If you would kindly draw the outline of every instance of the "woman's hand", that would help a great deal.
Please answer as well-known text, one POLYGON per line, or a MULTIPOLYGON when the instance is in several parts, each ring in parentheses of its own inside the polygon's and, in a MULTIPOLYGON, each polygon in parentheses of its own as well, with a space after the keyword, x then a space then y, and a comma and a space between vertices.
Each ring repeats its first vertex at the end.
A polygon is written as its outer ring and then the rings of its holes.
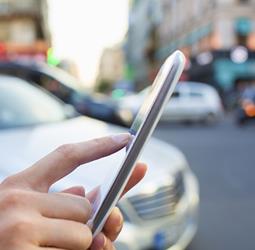
MULTIPOLYGON (((122 216, 118 209, 114 209, 108 219, 102 232, 93 241, 90 228, 85 224, 89 219, 91 212, 91 206, 89 200, 89 193, 87 199, 83 188, 79 187, 70 188, 60 193, 48 193, 50 186, 58 180, 67 175, 80 165, 97 159, 116 152, 127 144, 130 138, 129 134, 123 134, 112 137, 106 137, 86 142, 66 145, 60 147, 53 152, 36 163, 31 167, 15 175, 9 177, 0 184, 0 249, 11 250, 54 250, 58 249, 75 250, 96 249, 113 249, 112 241, 114 241, 121 229, 123 222, 122 216)), ((138 164, 135 169, 130 179, 125 191, 129 189, 142 179, 147 168, 142 164, 138 164)))

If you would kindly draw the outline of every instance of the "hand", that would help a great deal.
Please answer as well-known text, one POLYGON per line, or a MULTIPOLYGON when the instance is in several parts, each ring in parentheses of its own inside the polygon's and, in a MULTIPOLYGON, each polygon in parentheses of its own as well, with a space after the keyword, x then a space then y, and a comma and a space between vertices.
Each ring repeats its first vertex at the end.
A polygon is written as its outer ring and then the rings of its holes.
MULTIPOLYGON (((120 211, 117 207, 115 207, 108 218, 105 224, 102 232, 97 235, 94 239, 90 248, 92 250, 102 250, 100 249, 108 250, 115 249, 113 243, 117 238, 123 226, 123 221, 124 223, 123 217, 120 211)), ((134 186, 144 177, 147 168, 146 164, 138 163, 135 168, 121 196, 122 196, 127 192, 134 186)), ((73 188, 63 191, 69 193, 76 195, 79 195, 85 197, 85 191, 83 187, 73 187, 73 188)), ((94 200, 97 190, 98 189, 95 189, 86 195, 86 196, 90 201, 94 200)))
MULTIPOLYGON (((85 196, 81 188, 74 187, 59 193, 47 193, 51 185, 74 170, 80 165, 89 162, 116 152, 127 144, 130 138, 129 134, 123 134, 113 137, 106 137, 86 142, 66 145, 60 147, 53 152, 36 163, 31 167, 15 175, 9 177, 0 184, 0 249, 11 250, 84 250, 89 248, 92 243, 92 236, 90 228, 85 225, 90 216, 91 210, 90 202, 85 196)), ((123 221, 120 214, 114 210, 110 216, 104 228, 105 237, 108 241, 104 249, 111 249, 112 246, 110 240, 114 240, 118 233, 119 221, 122 226, 123 221), (113 222, 113 227, 109 230, 109 221, 113 222)), ((137 183, 144 175, 146 170, 144 166, 138 165, 135 169, 126 189, 127 190, 137 183)), ((93 243, 92 248, 98 241, 97 237, 93 243)))

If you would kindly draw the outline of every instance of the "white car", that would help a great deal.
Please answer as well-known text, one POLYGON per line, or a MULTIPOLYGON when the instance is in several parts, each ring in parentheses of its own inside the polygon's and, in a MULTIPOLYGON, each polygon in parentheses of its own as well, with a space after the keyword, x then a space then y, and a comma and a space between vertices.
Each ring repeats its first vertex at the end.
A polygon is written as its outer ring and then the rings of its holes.
MULTIPOLYGON (((124 250, 132 250, 158 248, 156 249, 184 249, 192 239, 197 229, 197 219, 199 200, 197 179, 191 171, 185 158, 179 150, 172 146, 156 139, 151 138, 140 159, 149 165, 149 170, 144 180, 132 190, 119 202, 119 206, 123 213, 125 220, 123 231, 116 242, 117 249, 124 250)), ((115 133, 124 132, 121 128, 85 117, 77 116, 71 117, 76 113, 47 93, 20 79, 0 75, 0 175, 2 179, 30 165, 40 158, 54 149, 61 144, 80 141, 115 133)), ((103 182, 105 177, 119 165, 124 153, 124 150, 109 157, 82 166, 67 177, 54 185, 53 190, 59 190, 72 185, 84 185, 88 191, 103 182)))
MULTIPOLYGON (((223 114, 223 110, 220 97, 216 90, 211 86, 202 83, 190 82, 180 82, 177 86, 175 91, 164 111, 160 121, 182 121, 186 122, 190 121, 203 122, 208 124, 213 123, 217 121, 221 118, 223 114)), ((139 93, 122 98, 119 102, 119 115, 126 124, 129 125, 138 111, 140 106, 144 100, 149 90, 149 87, 139 93)))

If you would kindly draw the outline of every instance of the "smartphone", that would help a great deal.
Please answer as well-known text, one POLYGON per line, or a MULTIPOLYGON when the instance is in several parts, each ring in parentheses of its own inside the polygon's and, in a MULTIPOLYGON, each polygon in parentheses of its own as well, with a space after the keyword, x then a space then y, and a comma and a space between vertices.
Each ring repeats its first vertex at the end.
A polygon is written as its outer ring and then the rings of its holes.
POLYGON ((135 118, 130 130, 132 137, 132 139, 126 148, 126 154, 118 171, 99 187, 96 198, 92 205, 93 209, 92 216, 88 223, 92 229, 93 236, 96 236, 102 229, 106 220, 110 213, 112 208, 116 205, 128 181, 137 160, 146 142, 151 135, 159 120, 164 107, 169 100, 172 94, 184 68, 185 58, 181 51, 176 51, 166 59, 155 79, 145 100, 135 118))

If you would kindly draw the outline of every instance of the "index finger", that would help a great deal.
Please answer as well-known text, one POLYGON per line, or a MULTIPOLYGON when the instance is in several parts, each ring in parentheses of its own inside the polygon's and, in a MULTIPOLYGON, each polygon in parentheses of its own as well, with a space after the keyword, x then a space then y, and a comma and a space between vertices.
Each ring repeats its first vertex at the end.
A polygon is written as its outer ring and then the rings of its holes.
POLYGON ((27 184, 34 189, 46 192, 53 183, 67 175, 77 168, 80 165, 104 157, 113 153, 119 150, 125 146, 129 141, 131 137, 127 132, 123 134, 119 134, 117 135, 104 137, 84 142, 64 145, 61 146, 51 153, 45 157, 40 160, 31 167, 25 170, 16 176, 17 178, 21 178, 22 182, 27 184))

